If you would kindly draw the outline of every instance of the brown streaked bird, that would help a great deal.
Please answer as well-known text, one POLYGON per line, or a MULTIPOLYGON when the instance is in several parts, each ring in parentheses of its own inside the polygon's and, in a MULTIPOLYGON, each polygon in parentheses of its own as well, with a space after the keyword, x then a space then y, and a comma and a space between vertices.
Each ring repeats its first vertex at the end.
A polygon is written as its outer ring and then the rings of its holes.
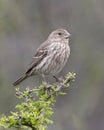
POLYGON ((39 74, 42 75, 43 79, 45 78, 45 75, 52 75, 54 78, 56 74, 60 72, 66 63, 69 57, 70 53, 69 40, 70 34, 67 30, 63 29, 58 29, 54 31, 48 36, 48 37, 46 41, 40 45, 40 46, 37 50, 30 65, 27 70, 18 80, 13 83, 13 86, 15 86, 19 84, 26 79, 31 76, 39 74))

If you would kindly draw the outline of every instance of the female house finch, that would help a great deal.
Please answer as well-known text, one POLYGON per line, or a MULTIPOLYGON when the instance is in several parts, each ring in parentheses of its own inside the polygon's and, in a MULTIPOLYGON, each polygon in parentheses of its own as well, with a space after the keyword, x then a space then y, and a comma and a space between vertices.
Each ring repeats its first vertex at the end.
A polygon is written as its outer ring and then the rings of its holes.
POLYGON ((45 42, 41 44, 39 48, 37 50, 34 57, 33 58, 32 62, 26 72, 15 82, 12 84, 15 86, 22 82, 24 80, 31 76, 38 74, 42 75, 44 79, 45 74, 46 75, 48 75, 50 74, 55 77, 54 75, 60 72, 66 63, 70 54, 70 48, 68 42, 69 44, 69 41, 70 33, 69 33, 64 29, 58 29, 54 31, 49 35, 49 36, 45 42))

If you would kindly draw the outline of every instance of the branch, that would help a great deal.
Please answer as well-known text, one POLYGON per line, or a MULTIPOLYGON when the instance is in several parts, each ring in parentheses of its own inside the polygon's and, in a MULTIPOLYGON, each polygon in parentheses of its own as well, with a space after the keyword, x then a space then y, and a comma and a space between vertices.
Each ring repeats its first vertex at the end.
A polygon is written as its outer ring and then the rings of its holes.
POLYGON ((11 128, 23 128, 25 129, 30 128, 33 130, 47 130, 48 124, 52 124, 54 122, 50 119, 53 113, 53 108, 52 106, 56 101, 55 97, 59 95, 63 95, 67 93, 63 92, 63 89, 69 87, 71 81, 74 81, 75 77, 75 73, 70 73, 70 72, 63 78, 59 78, 58 82, 56 82, 52 85, 48 84, 49 83, 44 83, 37 87, 35 87, 32 89, 26 88, 22 93, 18 87, 16 90, 16 95, 19 99, 23 99, 24 101, 20 104, 16 105, 16 108, 19 110, 16 112, 11 112, 11 116, 2 116, 0 119, 0 126, 6 128, 6 129, 11 128))

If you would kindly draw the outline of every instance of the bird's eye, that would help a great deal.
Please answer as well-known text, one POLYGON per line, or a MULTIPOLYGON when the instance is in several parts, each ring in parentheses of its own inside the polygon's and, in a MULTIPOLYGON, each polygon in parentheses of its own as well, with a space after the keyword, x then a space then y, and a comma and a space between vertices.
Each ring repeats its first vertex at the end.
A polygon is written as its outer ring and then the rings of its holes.
POLYGON ((63 34, 62 33, 58 33, 59 36, 63 34))

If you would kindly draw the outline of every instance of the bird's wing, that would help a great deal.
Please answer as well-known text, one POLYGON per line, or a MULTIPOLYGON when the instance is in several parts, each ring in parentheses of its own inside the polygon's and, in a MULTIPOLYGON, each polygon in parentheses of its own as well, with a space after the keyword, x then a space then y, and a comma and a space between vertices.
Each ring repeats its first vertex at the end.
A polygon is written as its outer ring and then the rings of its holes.
POLYGON ((46 56, 48 52, 45 48, 44 46, 43 49, 40 45, 40 49, 39 47, 34 57, 33 58, 32 62, 30 63, 29 67, 26 72, 25 74, 27 74, 31 73, 32 69, 38 65, 42 60, 42 58, 43 60, 45 56, 46 56))

